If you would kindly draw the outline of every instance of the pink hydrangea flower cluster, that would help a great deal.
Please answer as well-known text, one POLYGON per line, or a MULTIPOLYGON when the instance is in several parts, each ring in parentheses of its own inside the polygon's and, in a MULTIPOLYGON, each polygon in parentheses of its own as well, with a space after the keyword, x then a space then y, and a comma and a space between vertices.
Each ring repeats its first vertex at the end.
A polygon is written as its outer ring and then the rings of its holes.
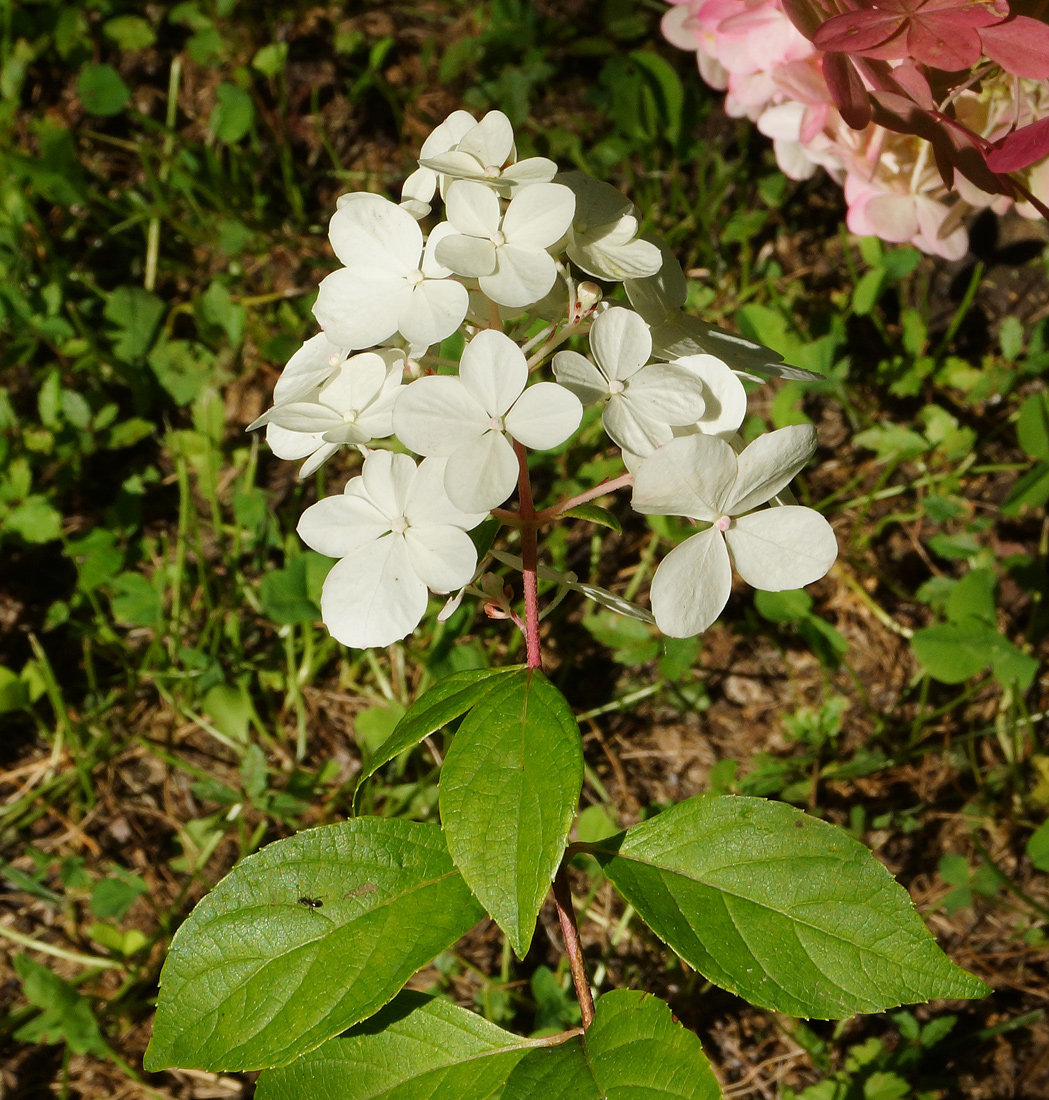
MULTIPOLYGON (((796 28, 779 0, 673 0, 662 21, 662 33, 672 45, 695 52, 701 77, 712 87, 726 91, 725 110, 732 117, 749 117, 773 143, 777 162, 788 178, 807 179, 823 168, 843 187, 848 206, 847 225, 852 232, 894 242, 908 242, 925 252, 956 260, 968 251, 965 216, 988 205, 1000 213, 1014 204, 1023 216, 1041 216, 1032 204, 983 191, 960 173, 955 175, 953 189, 945 186, 930 143, 916 134, 892 132, 872 122, 859 131, 847 125, 835 103, 824 74, 824 53, 796 28)), ((1044 80, 1022 78, 985 64, 977 80, 950 93, 954 115, 970 131, 992 144, 1017 128, 1049 118, 1049 88, 1044 80)), ((1044 157, 1017 174, 1026 188, 1039 199, 1049 199, 1049 157, 1044 157)))

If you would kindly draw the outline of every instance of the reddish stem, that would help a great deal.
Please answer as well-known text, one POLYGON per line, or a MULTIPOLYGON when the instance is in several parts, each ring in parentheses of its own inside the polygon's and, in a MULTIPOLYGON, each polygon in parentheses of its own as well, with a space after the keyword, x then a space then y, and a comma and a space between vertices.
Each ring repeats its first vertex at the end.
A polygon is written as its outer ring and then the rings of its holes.
POLYGON ((633 484, 634 476, 628 472, 614 479, 609 479, 591 489, 560 502, 536 514, 536 524, 541 525, 551 522, 570 509, 602 496, 609 494, 619 489, 633 484))
POLYGON ((564 939, 574 985, 581 1012, 583 1029, 588 1028, 594 1017, 594 1005, 592 993, 586 971, 570 889, 566 871, 566 865, 563 861, 556 874, 553 884, 553 891, 555 903, 564 939))
POLYGON ((537 574, 537 532, 536 515, 531 490, 526 451, 523 445, 514 440, 514 447, 519 463, 519 515, 521 526, 524 599, 525 609, 525 632, 527 656, 527 664, 530 669, 541 669, 542 664, 539 631, 539 616, 537 574))

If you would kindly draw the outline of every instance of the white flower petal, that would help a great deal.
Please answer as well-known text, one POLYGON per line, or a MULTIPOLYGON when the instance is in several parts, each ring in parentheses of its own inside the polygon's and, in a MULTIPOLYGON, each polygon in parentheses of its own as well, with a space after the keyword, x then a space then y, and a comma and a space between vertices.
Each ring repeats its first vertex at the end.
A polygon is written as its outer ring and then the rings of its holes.
POLYGON ((490 275, 495 271, 497 263, 497 251, 494 244, 487 238, 457 233, 453 233, 443 237, 437 244, 434 254, 436 260, 450 270, 464 277, 473 278, 490 275))
POLYGON ((664 634, 673 637, 688 637, 706 630, 719 616, 731 594, 731 565, 722 533, 712 526, 675 547, 658 566, 651 587, 650 598, 657 625, 664 634))
POLYGON ((567 252, 570 259, 587 274, 608 281, 622 281, 647 277, 658 271, 662 258, 657 248, 649 242, 637 239, 620 242, 617 238, 620 226, 610 226, 607 233, 578 234, 568 243, 567 252))
POLYGON ((300 480, 310 476, 339 449, 339 444, 324 444, 315 450, 311 456, 303 463, 296 476, 300 480))
POLYGON ((312 455, 318 448, 323 446, 322 432, 305 433, 290 430, 269 422, 266 432, 266 442, 276 457, 286 460, 295 461, 312 455))
POLYGON ((792 425, 760 436, 748 446, 738 458, 738 474, 727 512, 733 515, 744 513, 764 503, 786 486, 810 459, 815 451, 817 440, 815 429, 810 425, 792 425))
POLYGON ((358 412, 373 401, 386 382, 389 368, 384 358, 375 352, 368 352, 350 357, 320 390, 318 400, 332 410, 340 414, 353 410, 358 412))
POLYGON ((459 376, 463 385, 489 416, 502 417, 522 393, 528 378, 527 364, 524 354, 515 342, 498 330, 490 329, 479 332, 465 348, 460 359, 459 376))
POLYGON ((556 279, 556 265, 552 257, 544 251, 530 251, 507 244, 496 249, 496 268, 494 273, 479 277, 480 288, 485 295, 498 304, 510 307, 522 307, 534 304, 544 297, 553 286, 556 279))
POLYGON ((591 350, 609 380, 626 380, 648 362, 651 355, 652 343, 649 327, 639 315, 631 310, 619 307, 611 307, 595 320, 590 333, 591 350))
POLYGON ((717 437, 697 435, 673 439, 644 460, 636 474, 632 503, 635 510, 647 514, 685 516, 700 520, 713 521, 725 514, 726 506, 736 480, 737 458, 729 444, 717 437))
POLYGON ((268 414, 268 423, 275 424, 292 432, 323 433, 344 423, 342 416, 326 406, 318 403, 294 402, 273 407, 268 414))
POLYGON ((503 218, 502 230, 507 240, 517 246, 532 249, 545 249, 556 243, 570 227, 576 199, 570 189, 559 184, 547 183, 534 185, 516 192, 503 218))
POLYGON ((432 590, 438 593, 446 593, 467 584, 472 578, 477 564, 476 548, 468 535, 459 527, 448 525, 436 525, 417 528, 410 526, 403 534, 412 568, 418 577, 432 590))
POLYGON ((551 160, 541 157, 532 157, 512 165, 503 171, 500 182, 514 184, 520 186, 527 186, 551 181, 557 172, 557 165, 551 160))
POLYGON ((359 494, 342 494, 324 498, 307 508, 300 518, 297 530, 304 542, 314 550, 329 557, 343 557, 360 547, 374 542, 390 530, 389 520, 372 501, 359 494))
POLYGON ((629 401, 626 394, 612 396, 603 412, 602 423, 606 432, 613 441, 625 451, 649 455, 672 438, 673 433, 669 424, 646 415, 629 401))
POLYGON ((558 383, 564 386, 576 395, 584 405, 592 404, 608 396, 608 381, 596 366, 578 352, 564 351, 556 354, 553 358, 553 372, 558 383))
POLYGON ((489 415, 458 378, 447 376, 428 376, 410 383, 399 396, 393 412, 393 424, 396 435, 406 447, 419 454, 447 456, 462 446, 475 441, 488 430, 489 415))
POLYGON ((461 109, 455 111, 432 131, 423 144, 420 151, 420 158, 433 156, 453 148, 471 130, 477 125, 476 119, 466 111, 461 109))
POLYGON ((502 111, 494 110, 489 112, 457 143, 457 152, 470 154, 479 161, 482 167, 492 166, 501 168, 510 156, 513 149, 514 141, 513 128, 508 118, 502 111))
POLYGON ((403 276, 418 267, 423 245, 422 233, 416 220, 404 209, 382 196, 366 194, 336 210, 329 224, 329 237, 336 255, 346 267, 378 268, 403 276))
POLYGON ((469 293, 462 284, 448 279, 427 279, 412 288, 409 295, 403 298, 397 328, 409 343, 436 344, 458 330, 465 317, 469 304, 469 293))
POLYGON ((444 482, 448 496, 454 505, 469 513, 485 512, 502 504, 512 493, 517 483, 518 463, 511 444, 502 432, 488 431, 479 439, 459 448, 448 458, 444 482))
POLYGON ((647 238, 660 249, 662 264, 657 274, 643 279, 626 281, 624 285, 631 305, 651 326, 665 320, 668 312, 682 309, 688 296, 688 284, 680 265, 670 248, 658 238, 647 238))
POLYGON ((505 420, 507 431, 517 440, 531 449, 544 450, 558 446, 567 440, 578 427, 582 417, 582 406, 578 397, 562 386, 551 382, 540 382, 526 389, 506 415, 505 420))
POLYGON ((437 189, 437 174, 428 168, 421 167, 406 178, 402 186, 400 205, 416 219, 424 217, 431 212, 431 204, 437 189))
POLYGON ((487 517, 487 512, 467 513, 458 508, 449 500, 444 485, 447 459, 438 457, 430 457, 423 460, 419 465, 404 508, 404 515, 413 527, 433 525, 451 525, 467 531, 473 529, 487 517))
POLYGON ((628 380, 623 396, 639 414, 670 425, 681 425, 695 422, 703 413, 705 406, 704 392, 702 382, 687 371, 672 365, 657 363, 644 367, 628 380))
POLYGON ((323 331, 306 341, 288 362, 274 386, 273 404, 299 400, 310 393, 334 373, 345 356, 344 350, 332 343, 323 331))
POLYGON ((368 455, 363 465, 361 477, 348 483, 345 492, 358 488, 356 481, 360 481, 364 493, 381 512, 391 519, 402 517, 417 469, 415 461, 409 456, 388 451, 377 450, 368 455))
POLYGON ((718 434, 734 432, 741 426, 747 410, 747 396, 745 388, 739 378, 723 361, 712 355, 699 354, 675 360, 674 364, 695 374, 703 382, 705 407, 695 426, 697 430, 709 434, 718 434))
POLYGON ((441 176, 448 177, 454 180, 464 180, 469 181, 485 179, 483 167, 475 157, 467 153, 452 150, 426 158, 420 158, 420 165, 437 173, 441 176))
POLYGON ((449 187, 446 202, 446 217, 459 233, 477 237, 489 238, 500 229, 500 206, 499 199, 495 192, 482 184, 468 181, 456 181, 449 187))
POLYGON ((323 621, 333 637, 349 647, 364 648, 388 645, 404 637, 415 629, 425 612, 428 600, 426 584, 413 572, 403 537, 391 534, 354 552, 335 564, 325 580, 322 591, 321 608, 323 621))
POLYGON ((449 221, 444 221, 437 224, 428 234, 420 270, 429 279, 443 279, 452 273, 452 269, 440 263, 436 258, 436 247, 444 238, 457 234, 455 228, 449 221))
POLYGON ((734 520, 724 535, 736 570, 751 587, 767 591, 779 591, 800 588, 824 576, 834 563, 838 550, 834 532, 824 517, 811 509, 799 506, 771 507, 734 520))
POLYGON ((331 273, 321 282, 313 311, 329 340, 343 347, 351 349, 370 347, 387 339, 396 332, 401 300, 410 290, 404 279, 380 269, 344 268, 331 273))

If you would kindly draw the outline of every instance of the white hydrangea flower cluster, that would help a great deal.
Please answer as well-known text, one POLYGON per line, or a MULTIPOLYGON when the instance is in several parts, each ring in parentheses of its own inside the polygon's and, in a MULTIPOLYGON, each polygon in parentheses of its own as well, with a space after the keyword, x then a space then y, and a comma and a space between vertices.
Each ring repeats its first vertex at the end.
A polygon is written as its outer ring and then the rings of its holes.
POLYGON ((765 348, 685 314, 686 279, 671 252, 662 243, 640 237, 637 210, 616 188, 538 157, 518 161, 512 125, 498 110, 478 120, 457 110, 429 136, 398 204, 371 192, 342 196, 330 224, 329 237, 342 267, 322 280, 314 310, 322 329, 293 356, 275 387, 273 407, 255 421, 278 457, 304 461, 298 475, 305 478, 344 445, 359 449, 364 464, 342 494, 312 504, 300 519, 299 534, 315 551, 339 559, 322 588, 322 618, 335 638, 352 647, 384 646, 413 632, 425 613, 430 593, 451 594, 446 614, 468 593, 481 597, 490 616, 513 619, 527 634, 530 662, 538 662, 538 578, 558 583, 555 602, 572 590, 678 637, 702 632, 718 617, 730 594, 732 569, 755 588, 775 591, 803 586, 825 575, 838 553, 834 533, 820 514, 791 502, 786 486, 816 449, 811 427, 781 428, 744 447, 738 432, 748 407, 742 378, 805 377, 765 348), (630 484, 637 512, 687 517, 698 529, 658 565, 651 588, 652 612, 537 563, 536 531, 572 508, 630 484), (526 452, 560 447, 579 429, 585 406, 599 407, 604 431, 621 450, 625 472, 577 496, 537 512, 531 495, 526 452), (521 535, 521 557, 492 549, 481 562, 469 533, 490 515, 521 535), (502 583, 484 570, 488 561, 520 566, 524 575, 525 615, 514 612, 502 583), (441 354, 442 343, 461 331, 467 341, 457 364, 441 354), (611 302, 607 285, 622 282, 626 300, 611 302), (432 217, 439 194, 447 220, 432 217), (590 353, 561 348, 571 339, 590 353))

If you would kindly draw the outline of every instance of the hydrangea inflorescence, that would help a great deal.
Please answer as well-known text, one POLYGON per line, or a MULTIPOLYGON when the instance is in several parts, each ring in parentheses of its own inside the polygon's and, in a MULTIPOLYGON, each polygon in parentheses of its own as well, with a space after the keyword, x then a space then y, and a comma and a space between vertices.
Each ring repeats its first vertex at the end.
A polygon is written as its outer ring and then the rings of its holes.
POLYGON ((558 583, 555 601, 574 590, 611 609, 655 623, 668 636, 688 636, 708 628, 730 596, 732 567, 754 587, 772 591, 801 587, 825 575, 836 558, 836 540, 825 518, 794 503, 786 486, 816 449, 815 430, 799 425, 766 434, 745 447, 738 433, 747 408, 743 379, 803 375, 770 350, 685 313, 686 280, 673 254, 660 242, 640 237, 637 210, 616 188, 578 172, 562 173, 545 157, 518 161, 511 124, 498 110, 479 120, 458 110, 430 135, 397 203, 370 192, 343 196, 329 226, 332 246, 343 266, 322 280, 314 312, 323 329, 292 357, 275 388, 273 407, 257 420, 277 456, 303 461, 300 478, 314 471, 342 446, 356 447, 363 465, 341 493, 308 507, 297 530, 309 547, 339 560, 323 584, 322 618, 334 637, 354 648, 387 645, 413 632, 425 613, 429 593, 453 593, 446 611, 468 594, 481 597, 490 616, 514 619, 527 635, 530 664, 538 664, 538 578, 558 583), (536 530, 577 506, 630 485, 638 512, 687 517, 698 529, 659 564, 652 582, 652 612, 538 563, 536 530), (622 453, 624 473, 540 512, 532 502, 526 452, 560 447, 579 429, 585 406, 599 406, 605 432, 622 453), (520 556, 495 549, 481 559, 468 533, 491 515, 520 535, 520 556), (500 581, 484 570, 488 560, 522 567, 526 613, 517 616, 500 581), (461 331, 467 341, 457 364, 440 356, 441 343, 461 331), (625 286, 625 300, 612 302, 594 280, 625 286), (447 221, 433 216, 440 196, 447 221), (517 510, 503 507, 516 494, 517 510))

